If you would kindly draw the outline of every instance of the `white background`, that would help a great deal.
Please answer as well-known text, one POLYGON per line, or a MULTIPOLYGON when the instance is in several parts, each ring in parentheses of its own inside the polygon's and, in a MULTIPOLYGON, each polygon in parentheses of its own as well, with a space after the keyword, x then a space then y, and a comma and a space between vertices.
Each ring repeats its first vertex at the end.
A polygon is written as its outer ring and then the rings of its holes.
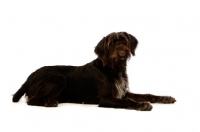
POLYGON ((125 0, 121 1, 103 0, 99 1, 91 0, 36 0, 32 1, 24 0, 0 0, 0 92, 1 96, 0 131, 102 131, 188 131, 200 131, 199 121, 200 117, 199 113, 200 109, 199 94, 200 80, 200 12, 200 3, 196 0, 125 0), (169 95, 174 96, 178 101, 172 105, 164 105, 154 104, 152 112, 140 112, 132 110, 108 109, 99 108, 95 105, 60 104, 58 108, 31 107, 26 105, 24 98, 18 103, 11 103, 12 96, 26 79, 31 72, 44 65, 82 65, 95 59, 94 48, 101 39, 109 33, 120 31, 125 31, 135 36, 139 42, 135 57, 132 57, 128 64, 128 72, 131 91, 137 93, 150 93, 160 95, 169 95))

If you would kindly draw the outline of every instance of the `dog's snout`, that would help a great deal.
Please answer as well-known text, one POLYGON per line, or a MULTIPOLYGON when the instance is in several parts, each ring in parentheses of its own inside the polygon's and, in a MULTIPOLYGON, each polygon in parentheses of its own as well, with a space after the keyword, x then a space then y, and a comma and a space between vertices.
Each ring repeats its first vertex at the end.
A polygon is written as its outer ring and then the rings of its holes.
POLYGON ((120 50, 119 53, 120 56, 125 56, 126 55, 126 51, 122 50, 120 50))

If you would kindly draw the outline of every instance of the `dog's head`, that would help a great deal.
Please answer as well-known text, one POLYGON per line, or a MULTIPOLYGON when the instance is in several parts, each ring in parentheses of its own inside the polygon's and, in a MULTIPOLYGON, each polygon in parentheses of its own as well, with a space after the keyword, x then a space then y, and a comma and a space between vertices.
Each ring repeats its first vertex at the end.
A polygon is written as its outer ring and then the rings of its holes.
POLYGON ((138 42, 136 38, 130 34, 129 34, 125 32, 115 32, 113 33, 112 33, 103 38, 97 45, 94 50, 96 54, 97 54, 99 59, 102 61, 103 65, 104 66, 105 66, 110 63, 126 62, 131 56, 131 53, 134 57, 135 53, 135 50, 137 46, 138 42))

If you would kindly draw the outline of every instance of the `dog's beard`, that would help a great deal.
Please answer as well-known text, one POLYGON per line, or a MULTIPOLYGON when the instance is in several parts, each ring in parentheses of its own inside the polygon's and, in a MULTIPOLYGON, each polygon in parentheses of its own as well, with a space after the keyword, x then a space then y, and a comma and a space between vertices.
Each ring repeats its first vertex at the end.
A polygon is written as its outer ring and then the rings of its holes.
POLYGON ((120 70, 118 69, 124 70, 126 66, 126 62, 129 60, 131 55, 130 52, 127 51, 125 56, 119 56, 118 52, 116 51, 111 55, 110 56, 108 63, 109 61, 108 65, 114 70, 116 69, 120 70))

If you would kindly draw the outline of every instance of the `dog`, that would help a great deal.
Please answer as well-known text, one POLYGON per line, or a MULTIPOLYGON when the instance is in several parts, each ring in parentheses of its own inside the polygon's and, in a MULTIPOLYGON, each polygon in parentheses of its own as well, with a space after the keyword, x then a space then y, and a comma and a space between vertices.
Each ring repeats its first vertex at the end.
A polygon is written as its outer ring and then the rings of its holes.
POLYGON ((95 48, 94 51, 98 57, 94 60, 82 66, 46 66, 39 69, 32 73, 18 91, 14 95, 12 101, 17 103, 21 97, 25 94, 27 101, 28 106, 29 105, 51 107, 57 107, 59 103, 69 103, 92 104, 98 104, 99 107, 116 108, 121 108, 137 110, 144 111, 150 111, 152 107, 151 103, 162 103, 167 104, 176 102, 175 98, 168 96, 158 96, 150 94, 137 94, 130 92, 128 82, 128 78, 126 70, 127 62, 131 57, 135 55, 135 50, 138 44, 138 40, 132 35, 126 32, 113 32, 104 37, 100 41, 95 48))

